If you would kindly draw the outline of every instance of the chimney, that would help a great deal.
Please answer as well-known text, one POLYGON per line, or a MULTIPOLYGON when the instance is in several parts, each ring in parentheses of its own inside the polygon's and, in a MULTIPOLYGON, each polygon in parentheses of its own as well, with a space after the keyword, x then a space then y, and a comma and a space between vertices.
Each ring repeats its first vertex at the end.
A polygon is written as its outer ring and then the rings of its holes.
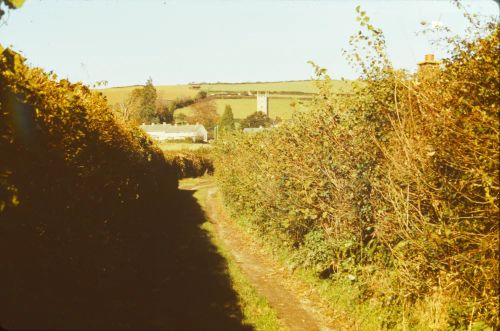
POLYGON ((434 54, 426 54, 424 57, 424 61, 418 63, 418 74, 419 78, 427 77, 431 77, 436 74, 436 73, 439 69, 439 61, 435 60, 434 54))

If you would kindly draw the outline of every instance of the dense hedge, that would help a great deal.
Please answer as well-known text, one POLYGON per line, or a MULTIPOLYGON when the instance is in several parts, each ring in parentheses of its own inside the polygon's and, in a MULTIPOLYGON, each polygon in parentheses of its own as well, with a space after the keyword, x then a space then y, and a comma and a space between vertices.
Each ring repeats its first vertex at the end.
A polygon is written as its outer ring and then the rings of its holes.
POLYGON ((0 173, 2 178, 0 208, 1 214, 15 214, 20 210, 39 207, 47 212, 52 206, 72 212, 83 212, 89 208, 114 203, 120 204, 135 200, 148 190, 161 186, 174 191, 176 184, 174 169, 167 169, 161 151, 157 149, 142 131, 118 122, 102 97, 80 84, 71 84, 65 80, 55 81, 55 75, 48 74, 37 68, 33 69, 26 66, 21 56, 7 49, 0 55, 1 139, 0 144, 2 158, 0 173))
POLYGON ((175 151, 169 151, 167 150, 163 152, 167 163, 176 170, 179 179, 191 177, 199 177, 207 174, 212 175, 214 171, 213 162, 210 156, 210 150, 207 148, 202 148, 198 149, 186 149, 175 151))
POLYGON ((340 96, 334 94, 324 69, 317 67, 319 93, 314 99, 309 113, 299 114, 278 128, 253 135, 237 134, 217 143, 216 174, 225 202, 235 214, 244 216, 272 240, 294 252, 294 263, 316 270, 323 278, 329 275, 334 279, 359 279, 360 300, 375 299, 383 306, 424 307, 428 320, 418 320, 410 309, 399 313, 394 324, 381 320, 381 327, 414 323, 440 329, 447 326, 459 328, 484 323, 498 328, 499 198, 499 76, 500 60, 498 44, 499 30, 496 24, 487 25, 488 35, 471 40, 453 40, 453 56, 443 61, 441 69, 417 76, 393 69, 384 52, 384 36, 361 15, 360 19, 368 29, 351 39, 375 51, 365 60, 355 51, 350 58, 362 68, 362 82, 352 87, 356 94, 340 96))
POLYGON ((166 163, 161 152, 142 131, 118 122, 103 97, 80 84, 72 84, 40 69, 28 67, 21 56, 7 49, 0 54, 0 260, 2 267, 0 274, 0 320, 5 323, 18 319, 24 314, 24 320, 43 312, 48 325, 87 314, 79 306, 89 306, 89 300, 95 300, 106 306, 122 309, 125 299, 113 303, 111 299, 119 296, 127 298, 136 289, 153 284, 157 262, 154 257, 158 247, 165 244, 164 228, 168 217, 168 212, 159 217, 160 207, 167 210, 173 206, 169 199, 177 190, 177 176, 174 169, 166 163))

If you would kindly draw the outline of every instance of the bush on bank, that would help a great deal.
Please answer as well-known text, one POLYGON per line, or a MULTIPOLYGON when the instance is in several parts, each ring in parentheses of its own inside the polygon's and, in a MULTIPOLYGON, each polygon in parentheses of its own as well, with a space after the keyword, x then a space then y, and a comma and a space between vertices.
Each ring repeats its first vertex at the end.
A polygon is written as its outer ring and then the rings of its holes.
POLYGON ((319 275, 337 280, 350 279, 361 287, 359 301, 374 300, 384 307, 413 307, 405 310, 394 308, 395 323, 382 323, 380 327, 423 325, 439 329, 487 325, 498 328, 499 202, 499 156, 498 152, 499 122, 499 24, 491 23, 484 27, 486 32, 472 40, 450 39, 453 54, 443 61, 439 69, 425 74, 413 75, 394 69, 385 54, 385 42, 381 32, 369 24, 364 13, 359 12, 365 30, 351 39, 355 48, 347 56, 363 70, 361 80, 353 86, 355 94, 339 96, 334 94, 326 71, 316 66, 319 91, 308 113, 299 114, 278 128, 251 135, 236 133, 217 143, 215 167, 217 179, 226 204, 234 213, 245 217, 277 244, 294 252, 294 263, 317 271, 319 275), (366 57, 359 56, 363 44, 373 52, 366 57), (416 307, 421 307, 425 313, 418 315, 416 307))

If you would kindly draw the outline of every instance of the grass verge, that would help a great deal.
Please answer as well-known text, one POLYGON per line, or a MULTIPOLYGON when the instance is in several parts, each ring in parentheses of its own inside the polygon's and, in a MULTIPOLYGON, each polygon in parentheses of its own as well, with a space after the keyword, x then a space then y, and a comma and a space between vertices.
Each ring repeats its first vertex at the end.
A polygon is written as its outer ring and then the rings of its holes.
MULTIPOLYGON (((440 308, 446 298, 437 296, 433 302, 424 302, 412 306, 404 304, 387 301, 390 295, 383 298, 371 294, 376 293, 391 293, 390 275, 387 271, 371 270, 361 270, 355 281, 349 279, 348 274, 343 273, 335 274, 326 279, 321 279, 315 271, 295 266, 293 253, 277 242, 279 238, 261 234, 249 219, 232 214, 232 218, 240 230, 245 232, 272 257, 280 267, 288 271, 287 277, 283 278, 283 284, 293 291, 314 293, 319 300, 319 304, 334 317, 336 329, 343 330, 411 330, 419 331, 430 330, 453 330, 443 323, 443 312, 440 308)), ((471 324, 470 330, 477 330, 492 331, 492 329, 479 324, 471 324)), ((231 215, 229 207, 223 206, 228 214, 231 215)))
MULTIPOLYGON (((372 293, 391 293, 390 274, 382 270, 362 270, 358 273, 355 281, 349 279, 348 275, 344 273, 338 273, 326 279, 320 279, 314 271, 295 266, 293 253, 277 243, 275 238, 274 244, 269 236, 264 236, 255 229, 249 219, 233 215, 232 219, 240 230, 247 233, 259 246, 264 248, 280 267, 289 271, 282 281, 285 286, 296 293, 311 293, 315 298, 319 298, 319 303, 335 321, 335 329, 342 330, 454 330, 443 323, 443 310, 439 307, 445 305, 446 297, 433 297, 431 302, 421 302, 414 305, 386 301, 390 296, 379 297, 372 293)), ((201 226, 210 236, 219 253, 226 259, 233 288, 238 293, 242 311, 245 317, 244 322, 258 330, 285 330, 276 313, 269 304, 246 279, 232 255, 217 238, 215 226, 207 221, 201 226)), ((202 207, 206 209, 206 199, 209 189, 213 184, 213 178, 205 176, 201 178, 181 180, 181 186, 198 189, 194 195, 202 207)), ((480 323, 472 323, 467 330, 493 330, 480 323)), ((228 211, 227 207, 219 206, 224 208, 228 211)))
MULTIPOLYGON (((255 330, 270 331, 283 331, 287 329, 279 319, 276 313, 269 303, 266 298, 259 294, 255 288, 251 285, 242 272, 233 256, 224 246, 222 242, 218 239, 214 225, 208 220, 201 225, 202 229, 208 233, 217 250, 227 261, 228 273, 231 280, 233 288, 238 295, 242 312, 244 316, 244 323, 252 326, 255 330)), ((212 181, 208 176, 198 178, 190 178, 180 181, 180 188, 189 187, 191 188, 198 187, 194 195, 197 200, 204 210, 206 210, 206 199, 210 185, 212 181)))

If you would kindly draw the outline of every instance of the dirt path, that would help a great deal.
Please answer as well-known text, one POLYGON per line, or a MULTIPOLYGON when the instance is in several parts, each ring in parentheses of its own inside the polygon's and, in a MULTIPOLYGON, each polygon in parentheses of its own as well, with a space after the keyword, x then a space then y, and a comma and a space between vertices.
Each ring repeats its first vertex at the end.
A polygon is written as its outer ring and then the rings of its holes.
MULTIPOLYGON (((218 199, 217 188, 212 184, 208 188, 206 199, 207 212, 210 220, 215 226, 218 237, 232 254, 243 272, 255 288, 265 297, 276 311, 279 317, 290 330, 332 330, 332 318, 324 315, 325 311, 321 306, 315 304, 314 294, 308 289, 293 287, 286 279, 290 277, 289 272, 272 261, 252 239, 225 216, 218 199)), ((205 188, 207 183, 202 184, 205 188)))

